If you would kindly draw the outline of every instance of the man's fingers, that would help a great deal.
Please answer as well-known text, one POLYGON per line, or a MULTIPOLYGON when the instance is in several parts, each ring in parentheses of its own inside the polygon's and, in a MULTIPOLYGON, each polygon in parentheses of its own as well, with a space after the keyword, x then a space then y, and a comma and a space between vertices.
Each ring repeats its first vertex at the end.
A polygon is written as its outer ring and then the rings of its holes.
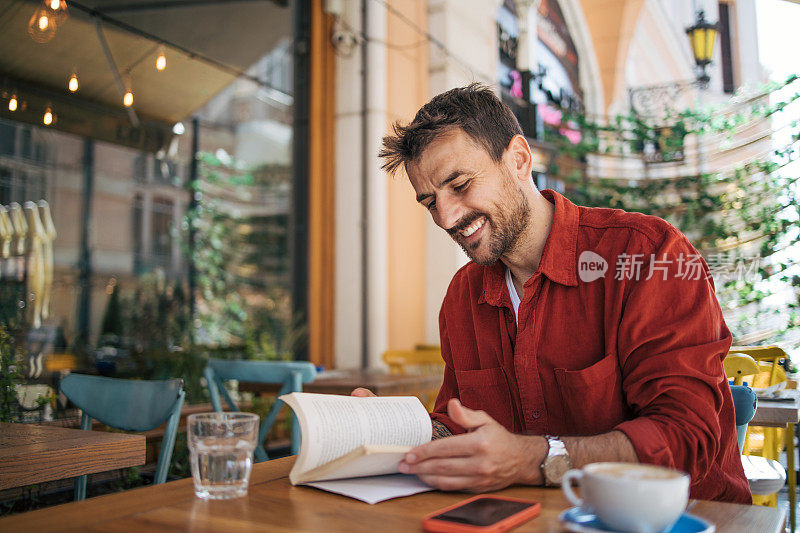
POLYGON ((376 397, 376 395, 371 391, 365 388, 361 387, 355 389, 351 392, 351 396, 360 397, 376 397))
POLYGON ((451 457, 466 457, 474 455, 477 451, 481 451, 483 436, 472 434, 462 434, 432 441, 417 447, 409 451, 405 456, 404 460, 409 464, 415 464, 432 458, 451 457))
POLYGON ((483 411, 476 411, 463 406, 458 399, 452 398, 448 404, 448 414, 453 421, 465 429, 473 429, 494 421, 488 414, 483 411))
POLYGON ((413 464, 402 461, 399 465, 400 472, 408 474, 427 475, 442 475, 459 477, 460 476, 472 476, 483 473, 480 471, 479 461, 472 457, 452 457, 450 458, 443 458, 431 459, 413 464))

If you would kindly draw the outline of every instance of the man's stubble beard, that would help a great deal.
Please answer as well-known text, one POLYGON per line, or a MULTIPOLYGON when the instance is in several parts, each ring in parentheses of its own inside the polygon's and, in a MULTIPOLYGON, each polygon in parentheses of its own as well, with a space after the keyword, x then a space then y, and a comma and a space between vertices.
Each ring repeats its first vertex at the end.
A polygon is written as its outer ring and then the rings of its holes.
MULTIPOLYGON (((463 241, 460 233, 450 234, 473 262, 483 266, 491 266, 501 257, 513 251, 527 228, 531 217, 531 208, 523 192, 518 188, 508 183, 507 187, 506 201, 494 206, 495 214, 491 214, 474 212, 464 217, 468 225, 481 216, 485 217, 491 233, 485 238, 489 238, 489 257, 481 258, 474 254, 475 249, 470 249, 463 241)), ((504 176, 505 179, 514 179, 510 176, 504 176)), ((475 245, 480 246, 481 240, 475 245)))

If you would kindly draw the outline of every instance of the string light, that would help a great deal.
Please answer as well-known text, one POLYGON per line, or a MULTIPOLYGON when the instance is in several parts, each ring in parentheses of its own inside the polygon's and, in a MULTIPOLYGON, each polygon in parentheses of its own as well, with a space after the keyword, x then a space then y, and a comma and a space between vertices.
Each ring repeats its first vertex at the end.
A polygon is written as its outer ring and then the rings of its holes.
POLYGON ((69 79, 68 86, 69 91, 74 93, 75 92, 79 89, 79 82, 78 78, 77 73, 76 71, 73 71, 69 79))
POLYGON ((160 72, 165 70, 166 66, 166 59, 165 52, 163 46, 159 50, 159 54, 156 60, 156 69, 160 72))
POLYGON ((45 126, 49 126, 53 123, 55 119, 55 115, 53 114, 52 109, 50 106, 48 106, 43 116, 43 123, 45 126))
POLYGON ((38 43, 45 43, 50 41, 54 37, 56 32, 57 22, 51 15, 56 16, 58 12, 51 11, 48 4, 46 3, 35 10, 28 24, 28 32, 32 39, 38 43))
POLYGON ((50 18, 50 22, 58 26, 60 26, 65 21, 68 16, 68 10, 66 0, 44 0, 44 6, 50 18))
POLYGON ((125 93, 123 97, 123 102, 124 106, 129 107, 133 106, 134 98, 131 88, 127 88, 125 93))
POLYGON ((13 112, 17 110, 18 106, 18 102, 17 98, 15 94, 12 94, 12 95, 9 101, 8 106, 9 111, 13 112))

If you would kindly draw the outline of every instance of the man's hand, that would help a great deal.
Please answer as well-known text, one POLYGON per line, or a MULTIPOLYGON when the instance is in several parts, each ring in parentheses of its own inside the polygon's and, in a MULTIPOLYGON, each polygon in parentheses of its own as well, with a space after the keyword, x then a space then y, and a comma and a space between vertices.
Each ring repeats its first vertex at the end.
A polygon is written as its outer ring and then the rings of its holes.
POLYGON ((480 492, 500 489, 515 483, 539 484, 543 482, 540 467, 549 448, 544 437, 513 435, 483 411, 475 411, 462 406, 459 400, 452 398, 448 404, 448 414, 453 421, 469 431, 468 433, 433 441, 415 448, 408 452, 399 467, 401 472, 417 474, 424 482, 442 490, 464 490, 480 492))
POLYGON ((367 389, 362 387, 359 387, 351 391, 351 396, 360 397, 376 397, 376 395, 371 391, 367 389))

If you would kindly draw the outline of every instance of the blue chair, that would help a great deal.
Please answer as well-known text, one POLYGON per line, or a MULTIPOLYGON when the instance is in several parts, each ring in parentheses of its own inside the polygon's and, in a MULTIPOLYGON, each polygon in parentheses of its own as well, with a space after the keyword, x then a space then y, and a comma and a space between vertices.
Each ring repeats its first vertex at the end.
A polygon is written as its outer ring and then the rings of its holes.
MULTIPOLYGON (((165 483, 172 455, 185 394, 183 390, 183 380, 175 379, 160 381, 149 381, 131 380, 75 374, 69 374, 60 381, 60 389, 72 403, 82 410, 81 429, 91 430, 92 419, 121 430, 140 432, 152 430, 167 422, 158 460, 154 484, 165 483)), ((75 500, 83 500, 86 496, 87 475, 76 477, 75 486, 75 500)))
MULTIPOLYGON (((224 386, 224 382, 228 380, 281 385, 279 395, 302 391, 302 385, 314 381, 317 371, 311 362, 283 361, 251 361, 210 359, 204 372, 213 408, 217 412, 223 412, 220 396, 221 391, 230 410, 235 411, 240 410, 224 386)), ((269 459, 263 444, 284 402, 277 399, 260 426, 257 446, 254 453, 256 462, 265 461, 269 459)), ((296 417, 292 413, 292 427, 291 454, 297 454, 300 441, 300 429, 296 417)))
POLYGON ((757 400, 755 393, 748 386, 738 385, 732 385, 731 388, 735 410, 737 437, 738 445, 741 453, 743 449, 748 425, 755 413, 757 400))

